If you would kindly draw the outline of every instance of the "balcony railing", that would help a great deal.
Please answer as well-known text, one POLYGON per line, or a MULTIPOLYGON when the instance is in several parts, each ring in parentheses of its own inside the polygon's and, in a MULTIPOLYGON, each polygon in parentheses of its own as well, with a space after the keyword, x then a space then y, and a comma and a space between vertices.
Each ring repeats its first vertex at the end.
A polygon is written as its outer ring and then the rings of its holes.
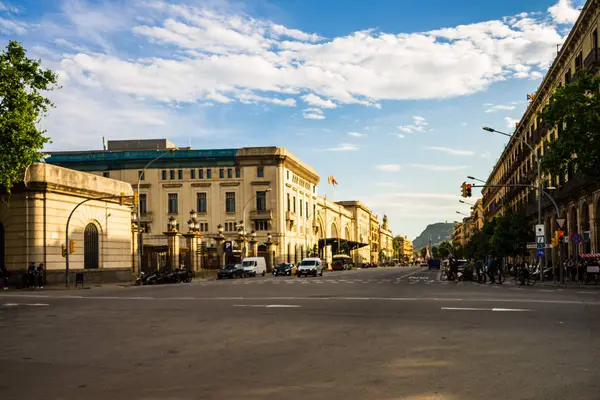
POLYGON ((591 69, 600 66, 600 54, 597 48, 590 51, 590 52, 585 59, 583 64, 585 68, 587 68, 591 69))
POLYGON ((153 220, 153 213, 151 212, 144 212, 146 213, 141 213, 140 218, 140 222, 145 223, 152 222, 153 220))
POLYGON ((272 210, 251 210, 250 213, 250 219, 253 220, 270 220, 273 218, 272 214, 272 210))

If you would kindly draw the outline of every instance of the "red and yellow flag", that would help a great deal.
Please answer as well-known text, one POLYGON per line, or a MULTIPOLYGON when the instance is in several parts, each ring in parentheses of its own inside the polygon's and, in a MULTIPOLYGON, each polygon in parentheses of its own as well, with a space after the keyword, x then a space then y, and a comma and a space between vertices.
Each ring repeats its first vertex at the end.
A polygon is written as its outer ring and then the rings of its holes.
POLYGON ((328 178, 328 184, 332 184, 334 186, 338 185, 338 182, 333 175, 329 175, 328 178))

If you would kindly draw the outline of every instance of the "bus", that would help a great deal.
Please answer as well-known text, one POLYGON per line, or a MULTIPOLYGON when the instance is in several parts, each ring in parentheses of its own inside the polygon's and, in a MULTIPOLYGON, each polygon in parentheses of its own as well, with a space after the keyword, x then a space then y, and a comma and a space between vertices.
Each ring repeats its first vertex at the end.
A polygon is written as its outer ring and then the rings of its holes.
POLYGON ((334 255, 332 258, 332 270, 351 270, 353 266, 353 263, 351 257, 341 254, 343 255, 334 255))

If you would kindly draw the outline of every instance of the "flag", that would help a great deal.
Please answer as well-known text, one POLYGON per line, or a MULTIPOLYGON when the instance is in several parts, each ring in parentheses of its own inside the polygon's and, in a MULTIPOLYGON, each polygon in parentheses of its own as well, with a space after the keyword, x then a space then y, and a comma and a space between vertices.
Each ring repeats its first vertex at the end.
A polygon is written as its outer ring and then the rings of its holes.
POLYGON ((328 184, 332 184, 334 186, 338 185, 338 183, 334 176, 333 175, 329 175, 328 178, 328 184))

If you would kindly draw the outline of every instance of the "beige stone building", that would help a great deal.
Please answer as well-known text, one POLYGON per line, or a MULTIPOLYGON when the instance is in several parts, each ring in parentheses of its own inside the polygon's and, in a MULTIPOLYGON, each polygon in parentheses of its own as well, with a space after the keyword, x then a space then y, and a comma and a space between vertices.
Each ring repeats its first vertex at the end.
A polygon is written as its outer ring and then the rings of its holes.
POLYGON ((170 220, 175 219, 179 231, 185 233, 192 210, 196 216, 196 225, 201 235, 200 246, 190 251, 200 253, 203 267, 214 268, 222 262, 233 262, 251 254, 266 255, 268 243, 273 262, 299 262, 302 258, 315 254, 330 262, 333 255, 339 252, 350 254, 357 263, 374 261, 373 253, 377 254, 379 238, 377 219, 366 206, 358 202, 333 202, 318 195, 317 189, 320 179, 316 171, 301 161, 285 149, 276 147, 259 147, 214 150, 176 149, 168 140, 109 141, 107 150, 82 152, 53 152, 47 162, 127 182, 136 192, 139 179, 139 200, 143 233, 143 264, 144 268, 159 267, 167 262, 167 239, 164 233, 170 220), (229 249, 222 261, 219 245, 219 226, 229 249), (241 233, 245 238, 254 237, 256 242, 254 247, 239 237, 241 233))
POLYGON ((383 218, 382 224, 379 228, 379 233, 378 231, 379 238, 380 254, 385 258, 382 260, 378 260, 381 262, 385 261, 389 261, 396 258, 393 247, 393 234, 388 225, 388 219, 385 214, 383 218))
MULTIPOLYGON (((556 89, 578 79, 578 73, 585 67, 596 73, 600 70, 599 30, 600 20, 600 0, 588 0, 571 31, 562 43, 559 52, 533 97, 524 114, 514 127, 514 134, 502 153, 487 180, 488 184, 496 185, 517 184, 538 186, 536 159, 544 156, 548 143, 559 137, 563 130, 562 126, 549 126, 542 119, 542 111, 556 89)), ((598 252, 600 247, 600 188, 596 180, 578 174, 572 169, 562 176, 542 175, 542 187, 555 187, 550 192, 560 208, 558 216, 552 203, 546 198, 542 197, 542 222, 545 226, 546 243, 550 243, 553 232, 558 229, 557 218, 561 218, 567 221, 563 229, 566 237, 577 233, 585 239, 578 246, 571 242, 563 247, 563 252, 560 257, 556 248, 542 260, 545 264, 552 259, 554 265, 568 256, 575 256, 580 253, 591 253, 598 252)), ((531 241, 534 241, 533 225, 537 222, 537 194, 535 189, 524 187, 491 187, 483 189, 483 207, 486 220, 506 210, 521 211, 530 221, 531 241)), ((532 249, 532 259, 535 253, 532 249)))
POLYGON ((414 258, 414 250, 412 241, 407 238, 409 237, 400 235, 396 237, 399 243, 399 253, 398 257, 402 257, 399 261, 406 261, 411 262, 414 258))
POLYGON ((71 213, 69 224, 69 241, 74 240, 75 251, 69 255, 70 281, 75 282, 75 273, 83 271, 86 282, 130 280, 134 262, 131 204, 133 192, 130 184, 119 181, 43 163, 34 163, 27 169, 24 182, 14 187, 11 194, 4 193, 0 195, 0 263, 13 272, 13 284, 18 282, 21 274, 31 262, 44 264, 48 283, 65 282, 66 259, 62 255, 62 246, 69 248, 66 238, 66 225, 71 213), (82 201, 92 198, 105 198, 101 200, 92 200, 78 206, 82 201), (122 194, 128 196, 123 205, 120 198, 122 194))

